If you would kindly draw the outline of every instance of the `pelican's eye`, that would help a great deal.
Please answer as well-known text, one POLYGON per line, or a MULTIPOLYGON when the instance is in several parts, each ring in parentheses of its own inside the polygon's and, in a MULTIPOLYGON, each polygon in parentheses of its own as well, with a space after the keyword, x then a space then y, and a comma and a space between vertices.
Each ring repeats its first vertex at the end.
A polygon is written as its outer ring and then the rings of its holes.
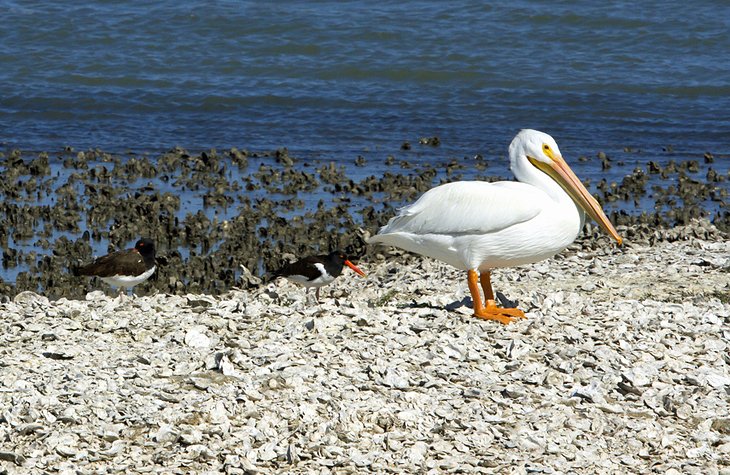
POLYGON ((545 155, 552 159, 553 159, 553 152, 551 148, 548 144, 543 144, 542 148, 545 155))

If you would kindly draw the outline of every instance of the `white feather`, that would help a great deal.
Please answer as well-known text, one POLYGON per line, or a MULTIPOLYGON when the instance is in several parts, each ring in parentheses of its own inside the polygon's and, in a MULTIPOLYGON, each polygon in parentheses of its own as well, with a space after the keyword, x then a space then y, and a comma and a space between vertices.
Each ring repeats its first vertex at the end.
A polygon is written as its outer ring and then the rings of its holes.
POLYGON ((503 182, 491 183, 476 181, 462 181, 442 185, 429 190, 412 205, 405 207, 380 230, 379 234, 401 232, 419 234, 447 234, 454 236, 461 234, 481 234, 495 232, 534 218, 542 209, 534 205, 548 198, 546 194, 537 188, 519 182, 503 182))
POLYGON ((130 288, 134 286, 147 280, 156 270, 156 266, 154 266, 142 274, 135 276, 127 276, 117 275, 106 277, 101 277, 101 280, 112 286, 119 287, 130 288))

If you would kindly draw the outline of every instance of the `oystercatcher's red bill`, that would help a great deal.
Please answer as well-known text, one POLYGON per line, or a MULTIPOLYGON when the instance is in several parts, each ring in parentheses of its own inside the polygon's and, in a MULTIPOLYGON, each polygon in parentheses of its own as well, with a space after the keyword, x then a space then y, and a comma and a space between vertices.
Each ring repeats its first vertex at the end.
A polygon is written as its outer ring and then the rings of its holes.
POLYGON ((358 267, 348 260, 344 260, 344 264, 350 268, 359 275, 366 278, 366 274, 360 269, 358 267))

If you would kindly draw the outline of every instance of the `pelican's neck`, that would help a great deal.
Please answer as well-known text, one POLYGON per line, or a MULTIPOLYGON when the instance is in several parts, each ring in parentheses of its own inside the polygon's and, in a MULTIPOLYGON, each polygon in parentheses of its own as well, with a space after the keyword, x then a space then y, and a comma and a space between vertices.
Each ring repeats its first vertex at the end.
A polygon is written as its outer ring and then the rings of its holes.
POLYGON ((578 230, 582 229, 585 219, 585 212, 555 180, 531 164, 524 154, 511 160, 510 167, 518 181, 531 185, 543 191, 559 206, 567 212, 563 217, 567 217, 572 212, 576 213, 579 220, 579 225, 578 230))
POLYGON ((518 181, 532 185, 548 194, 554 201, 562 206, 570 206, 576 208, 582 217, 583 211, 568 194, 554 179, 531 164, 525 155, 521 155, 511 160, 510 168, 518 181))

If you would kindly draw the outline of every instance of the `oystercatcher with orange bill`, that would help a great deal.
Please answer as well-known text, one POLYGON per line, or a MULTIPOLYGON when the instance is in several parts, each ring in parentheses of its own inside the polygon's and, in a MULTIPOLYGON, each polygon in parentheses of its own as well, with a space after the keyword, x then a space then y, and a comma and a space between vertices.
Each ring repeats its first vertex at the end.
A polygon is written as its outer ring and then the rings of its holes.
POLYGON ((316 288, 315 297, 318 304, 319 302, 319 291, 322 286, 329 284, 335 280, 342 272, 343 266, 347 266, 359 275, 365 277, 365 273, 351 262, 347 258, 343 252, 338 250, 326 255, 311 256, 303 258, 295 262, 287 264, 274 273, 274 277, 283 277, 293 282, 308 288, 312 287, 316 288))
POLYGON ((111 253, 98 258, 88 264, 71 268, 72 274, 76 276, 96 276, 106 283, 115 287, 130 289, 134 286, 147 280, 156 271, 155 248, 153 241, 147 238, 141 238, 136 244, 134 248, 111 253))

